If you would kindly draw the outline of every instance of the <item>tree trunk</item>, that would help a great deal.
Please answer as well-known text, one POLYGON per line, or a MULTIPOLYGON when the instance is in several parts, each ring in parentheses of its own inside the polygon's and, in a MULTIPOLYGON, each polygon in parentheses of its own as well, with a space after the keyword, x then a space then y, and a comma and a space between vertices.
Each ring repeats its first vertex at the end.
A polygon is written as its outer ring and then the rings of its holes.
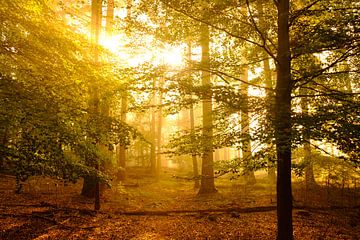
POLYGON ((277 158, 277 234, 277 240, 293 240, 292 210, 291 165, 291 92, 292 88, 291 73, 291 60, 289 38, 289 0, 278 0, 278 34, 277 69, 276 99, 275 104, 275 134, 277 158))
MULTIPOLYGON (((155 108, 151 109, 151 121, 150 132, 151 138, 150 155, 151 169, 151 173, 154 177, 156 174, 156 143, 155 139, 156 123, 156 119, 155 108)), ((152 104, 155 105, 156 96, 154 91, 152 99, 152 104)), ((155 88, 155 83, 154 85, 154 90, 155 88)))
MULTIPOLYGON (((121 170, 119 170, 123 172, 123 181, 126 177, 126 148, 125 144, 121 143, 119 145, 119 149, 118 164, 121 168, 121 170)), ((125 89, 121 96, 121 120, 124 124, 126 122, 127 106, 127 92, 125 89)), ((112 9, 108 9, 108 11, 109 19, 107 19, 107 24, 109 20, 109 30, 108 28, 107 31, 112 31, 113 22, 114 10, 114 0, 108 0, 108 7, 112 7, 112 9)), ((131 0, 127 2, 127 8, 126 17, 130 19, 131 9, 131 0)), ((111 32, 109 32, 109 37, 110 35, 111 32)), ((108 27, 108 24, 105 26, 108 27)))
MULTIPOLYGON (((91 5, 91 42, 95 45, 94 54, 94 62, 96 66, 98 59, 98 48, 97 46, 99 42, 100 32, 101 28, 102 10, 102 4, 101 0, 92 0, 91 5)), ((95 197, 94 207, 95 211, 100 210, 100 191, 99 182, 96 176, 94 182, 90 179, 93 177, 85 177, 81 194, 84 196, 95 197), (91 195, 91 192, 95 192, 91 195)), ((99 98, 96 87, 92 85, 91 94, 90 111, 90 118, 95 118, 99 113, 99 98)), ((99 159, 95 159, 95 166, 96 171, 99 171, 99 159)), ((99 142, 96 140, 96 144, 99 142)))
MULTIPOLYGON (((261 54, 264 59, 263 62, 264 79, 266 90, 265 89, 267 102, 266 113, 266 117, 269 122, 272 123, 274 122, 274 117, 273 104, 275 100, 275 95, 273 91, 272 92, 273 86, 273 79, 276 79, 276 76, 272 77, 273 73, 270 67, 270 62, 269 58, 271 57, 269 55, 264 49, 261 54)), ((268 29, 268 23, 264 14, 264 2, 259 0, 256 4, 256 7, 259 13, 259 27, 262 29, 268 29)), ((276 182, 275 164, 270 160, 267 161, 268 166, 267 168, 268 176, 268 180, 270 184, 275 184, 276 182)), ((272 148, 273 142, 267 145, 270 148, 272 148)), ((271 129, 266 129, 266 131, 271 131, 271 129)), ((274 139, 269 139, 270 143, 274 139)))
POLYGON ((157 143, 156 162, 156 175, 157 179, 159 179, 161 171, 162 163, 161 146, 162 142, 162 106, 161 108, 162 102, 162 98, 163 96, 161 88, 162 88, 163 83, 163 79, 159 79, 158 84, 159 82, 159 96, 158 101, 159 109, 158 107, 157 132, 157 143))
POLYGON ((112 36, 114 20, 114 0, 107 0, 107 7, 106 22, 106 26, 105 30, 107 37, 111 37, 112 36))
POLYGON ((214 181, 213 156, 213 146, 212 111, 212 99, 211 82, 210 73, 206 70, 210 68, 209 50, 210 44, 210 37, 209 28, 206 24, 202 24, 201 29, 201 41, 202 54, 201 65, 204 70, 202 72, 202 83, 203 87, 209 88, 203 94, 202 104, 203 106, 203 127, 204 151, 202 157, 202 168, 201 183, 200 188, 198 194, 205 194, 217 192, 214 181))
MULTIPOLYGON (((244 83, 241 83, 240 88, 242 97, 244 98, 244 104, 242 110, 240 114, 241 118, 241 132, 246 135, 246 139, 242 139, 242 145, 241 149, 243 160, 246 166, 250 165, 250 163, 252 160, 252 154, 250 138, 250 124, 248 96, 248 84, 244 83)), ((256 180, 255 178, 254 171, 249 169, 245 169, 245 178, 246 184, 255 184, 256 180)), ((248 82, 248 69, 246 66, 244 70, 243 69, 242 77, 241 77, 244 82, 248 82)))
MULTIPOLYGON (((200 186, 199 178, 198 165, 196 154, 192 154, 193 175, 194 179, 194 188, 199 188, 200 186)), ((194 143, 195 125, 194 116, 194 111, 193 106, 191 103, 190 110, 190 125, 192 140, 193 145, 194 143)))
MULTIPOLYGON (((195 153, 193 153, 192 156, 193 173, 194 181, 194 188, 196 188, 196 189, 200 187, 199 174, 197 157, 195 153)), ((194 107, 192 102, 190 105, 189 113, 190 123, 190 127, 191 141, 194 146, 195 143, 194 137, 195 135, 195 126, 194 107)), ((191 67, 191 53, 192 49, 190 41, 188 44, 188 50, 187 55, 188 65, 190 69, 191 67)), ((189 76, 191 80, 191 86, 193 86, 193 82, 191 78, 191 76, 189 76)))
MULTIPOLYGON (((304 152, 305 172, 305 179, 306 189, 310 189, 314 187, 315 183, 315 179, 313 169, 313 163, 311 158, 310 131, 308 127, 304 125, 304 130, 303 135, 304 141, 303 148, 304 152)), ((309 111, 308 103, 308 99, 304 96, 301 100, 301 108, 302 114, 307 115, 309 111)), ((306 89, 302 88, 300 90, 300 94, 305 96, 308 92, 306 89)))
POLYGON ((82 188, 81 195, 90 198, 94 198, 95 196, 96 182, 97 184, 96 178, 94 177, 86 176, 88 177, 84 177, 83 187, 82 188))
MULTIPOLYGON (((265 59, 263 62, 264 67, 265 85, 267 89, 266 92, 266 97, 268 100, 269 105, 267 109, 267 115, 268 121, 273 122, 274 120, 274 113, 272 108, 272 104, 274 100, 274 92, 269 89, 273 89, 272 74, 270 66, 270 62, 269 59, 265 59)), ((275 184, 276 180, 276 176, 274 163, 270 161, 268 161, 268 179, 270 184, 275 184)))
MULTIPOLYGON (((118 162, 119 166, 125 170, 126 164, 126 148, 125 144, 121 143, 119 145, 119 151, 118 162)), ((125 91, 122 96, 121 103, 121 120, 124 124, 126 121, 127 103, 127 96, 125 91)), ((125 175, 124 176, 125 178, 125 175)))
POLYGON ((6 149, 8 141, 8 128, 9 130, 8 126, 4 126, 2 130, 1 129, 2 134, 0 135, 1 137, 1 142, 2 146, 1 146, 3 149, 0 149, 1 150, 0 152, 0 172, 6 169, 3 168, 5 167, 4 164, 4 159, 5 153, 3 153, 1 152, 2 150, 6 151, 5 148, 6 149))

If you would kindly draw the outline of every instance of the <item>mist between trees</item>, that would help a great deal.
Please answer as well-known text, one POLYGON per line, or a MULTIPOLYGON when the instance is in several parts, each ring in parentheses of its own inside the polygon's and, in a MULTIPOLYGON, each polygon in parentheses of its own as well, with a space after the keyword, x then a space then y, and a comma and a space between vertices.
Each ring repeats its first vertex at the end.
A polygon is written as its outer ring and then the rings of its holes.
POLYGON ((170 182, 185 182, 196 190, 191 190, 192 196, 229 196, 226 187, 237 185, 232 191, 239 201, 257 196, 256 206, 262 205, 264 198, 267 205, 277 207, 277 239, 293 239, 293 207, 351 207, 358 206, 360 135, 359 77, 360 5, 359 1, 337 0, 288 1, 240 0, 143 0, 41 1, 3 0, 0 9, 0 107, 0 164, 2 174, 15 177, 14 191, 19 194, 31 191, 30 182, 42 176, 82 185, 78 193, 90 199, 94 198, 94 210, 99 211, 105 195, 111 191, 113 201, 122 202, 128 187, 134 187, 151 182, 162 188, 174 187, 170 182))

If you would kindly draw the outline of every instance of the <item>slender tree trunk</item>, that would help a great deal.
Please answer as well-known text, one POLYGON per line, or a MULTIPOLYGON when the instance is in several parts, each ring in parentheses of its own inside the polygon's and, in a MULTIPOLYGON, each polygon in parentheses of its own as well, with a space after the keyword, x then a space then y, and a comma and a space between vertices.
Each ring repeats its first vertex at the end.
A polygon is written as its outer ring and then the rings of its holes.
POLYGON ((215 162, 220 160, 220 149, 215 149, 214 154, 214 160, 215 162))
MULTIPOLYGON (((263 62, 264 67, 265 83, 266 88, 271 89, 273 89, 272 74, 270 66, 270 62, 269 59, 265 59, 263 62)), ((270 90, 266 90, 266 98, 268 99, 268 103, 269 105, 267 109, 267 117, 270 122, 274 122, 274 116, 273 107, 272 109, 274 98, 275 100, 274 92, 270 90)), ((268 179, 271 184, 275 184, 276 183, 276 179, 275 166, 273 162, 269 161, 268 162, 268 179)))
MULTIPOLYGON (((4 126, 4 128, 2 130, 2 137, 0 134, 1 138, 1 142, 2 146, 6 152, 5 148, 6 149, 8 142, 8 126, 4 126)), ((0 154, 0 171, 6 170, 4 168, 4 155, 6 154, 1 154, 1 151, 0 154)))
MULTIPOLYGON (((246 164, 247 166, 252 160, 252 154, 250 138, 250 117, 249 115, 248 84, 244 83, 241 83, 240 88, 242 96, 244 100, 243 108, 240 114, 241 118, 241 132, 246 134, 246 138, 242 140, 242 148, 241 148, 243 160, 246 164)), ((254 184, 256 181, 255 177, 254 172, 253 170, 246 169, 245 172, 245 178, 246 184, 254 184)), ((246 66, 243 72, 242 77, 241 77, 243 81, 248 82, 248 69, 246 66)))
MULTIPOLYGON (((200 187, 199 174, 197 157, 195 153, 193 153, 192 156, 193 175, 194 179, 194 188, 196 188, 196 189, 200 187)), ((192 144, 195 144, 195 138, 194 140, 195 134, 195 126, 194 107, 192 102, 190 105, 189 113, 190 121, 190 131, 192 144)), ((188 44, 188 50, 187 55, 188 65, 190 69, 191 67, 191 63, 192 47, 190 41, 188 44)), ((191 78, 191 76, 189 76, 191 80, 191 86, 193 86, 193 82, 191 78)))
MULTIPOLYGON (((122 143, 119 144, 119 148, 118 165, 122 168, 119 170, 123 172, 122 177, 123 177, 123 181, 126 177, 126 145, 122 143)), ((127 106, 127 92, 125 89, 121 96, 121 120, 124 124, 126 122, 127 106)), ((111 31, 112 31, 113 22, 114 10, 114 0, 108 0, 108 6, 112 6, 112 8, 109 13, 109 11, 108 10, 109 18, 109 31, 111 31)), ((127 0, 127 8, 126 17, 130 19, 131 13, 131 0, 127 0)), ((110 36, 110 32, 109 32, 109 36, 110 36)))
POLYGON ((126 0, 126 16, 127 18, 131 18, 131 12, 133 1, 134 0, 126 0))
MULTIPOLYGON (((151 174, 155 176, 156 174, 156 143, 155 139, 156 123, 156 115, 154 107, 152 110, 151 108, 151 122, 150 131, 151 139, 150 154, 151 170, 151 174)), ((153 106, 155 106, 156 101, 156 97, 155 92, 153 93, 152 102, 153 106)), ((154 84, 154 90, 155 88, 155 82, 154 84)))
MULTIPOLYGON (((303 135, 304 141, 303 148, 304 152, 305 170, 305 179, 306 189, 310 189, 314 187, 315 183, 315 180, 313 168, 313 162, 311 158, 310 131, 308 127, 304 125, 304 131, 303 135)), ((301 108, 302 114, 306 115, 309 113, 308 100, 305 96, 301 100, 301 108)), ((306 89, 302 88, 300 90, 301 95, 306 95, 308 91, 306 89)))
POLYGON ((289 0, 278 0, 278 36, 277 69, 276 99, 275 104, 275 134, 277 158, 277 234, 277 240, 293 240, 292 210, 292 199, 291 176, 291 100, 292 81, 291 80, 291 60, 289 38, 289 0))
POLYGON ((107 9, 106 20, 106 24, 105 31, 107 36, 110 37, 111 37, 113 32, 114 18, 114 0, 107 0, 107 9))
MULTIPOLYGON (((199 176, 198 165, 197 158, 195 153, 193 153, 192 156, 193 173, 194 181, 194 188, 198 188, 200 187, 199 176)), ((193 106, 191 103, 190 110, 190 123, 191 135, 193 144, 194 144, 195 126, 194 115, 194 111, 193 106)))
POLYGON ((209 56, 210 38, 209 27, 204 23, 201 28, 201 40, 202 55, 201 64, 204 69, 202 72, 202 86, 209 88, 203 94, 202 104, 203 106, 203 139, 207 141, 204 144, 204 151, 202 157, 202 168, 201 183, 199 191, 199 194, 204 194, 217 192, 214 181, 213 154, 213 140, 212 117, 212 99, 211 82, 210 73, 206 70, 210 68, 210 60, 209 56))
MULTIPOLYGON (((269 59, 270 57, 267 52, 263 50, 262 53, 264 59, 263 62, 264 77, 266 90, 266 97, 268 106, 267 107, 266 112, 266 116, 269 122, 272 123, 274 122, 274 117, 273 104, 275 100, 275 95, 273 91, 272 92, 273 86, 273 79, 276 79, 276 76, 272 77, 273 73, 270 67, 270 61, 269 59)), ((259 13, 259 25, 261 29, 267 29, 268 24, 265 17, 264 12, 264 2, 262 1, 258 1, 256 5, 257 5, 257 9, 259 13)), ((275 184, 276 182, 275 164, 272 161, 268 160, 268 165, 267 169, 268 173, 268 180, 270 184, 275 184)), ((273 143, 271 143, 267 146, 270 148, 272 147, 273 143)), ((267 129, 267 131, 271 131, 271 129, 267 129)), ((269 140, 272 141, 272 139, 269 140)))
MULTIPOLYGON (((126 148, 125 144, 121 143, 119 145, 119 151, 118 162, 119 166, 125 170, 126 164, 126 148)), ((121 120, 124 124, 126 122, 127 104, 127 96, 125 91, 122 95, 121 102, 121 120)), ((125 175, 124 176, 125 178, 125 175)))
POLYGON ((161 152, 162 138, 162 120, 163 122, 162 115, 162 102, 163 94, 161 89, 163 84, 163 79, 159 79, 158 84, 159 82, 159 90, 158 103, 159 107, 158 110, 157 129, 157 143, 156 162, 156 175, 157 179, 159 179, 161 171, 162 165, 162 156, 161 152))

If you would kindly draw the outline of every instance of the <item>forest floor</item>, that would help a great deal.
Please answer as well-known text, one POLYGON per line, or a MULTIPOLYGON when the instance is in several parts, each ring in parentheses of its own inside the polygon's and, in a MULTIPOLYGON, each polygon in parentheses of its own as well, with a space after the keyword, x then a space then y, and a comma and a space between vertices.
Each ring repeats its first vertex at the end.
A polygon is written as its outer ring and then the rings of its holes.
MULTIPOLYGON (((134 240, 169 239, 276 239, 276 229, 275 188, 260 182, 248 188, 238 182, 218 179, 216 183, 219 192, 215 194, 206 196, 198 196, 192 182, 173 177, 169 174, 165 174, 160 180, 156 181, 148 177, 129 178, 124 182, 104 191, 101 201, 101 211, 95 214, 93 210, 93 200, 80 197, 81 182, 65 186, 62 182, 40 177, 33 178, 25 183, 23 194, 14 194, 15 182, 14 176, 0 175, 0 239, 130 239, 134 240)), ((304 240, 311 239, 359 239, 360 233, 360 208, 352 206, 331 207, 325 206, 301 207, 301 202, 295 203, 294 215, 294 231, 295 239, 304 240)))

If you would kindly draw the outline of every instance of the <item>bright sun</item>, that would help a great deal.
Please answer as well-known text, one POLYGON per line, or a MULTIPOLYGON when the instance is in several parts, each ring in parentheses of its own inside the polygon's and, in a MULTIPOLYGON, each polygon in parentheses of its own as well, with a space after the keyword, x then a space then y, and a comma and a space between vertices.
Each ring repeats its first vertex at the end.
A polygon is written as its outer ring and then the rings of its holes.
POLYGON ((171 67, 178 67, 184 64, 184 46, 180 45, 176 46, 165 44, 162 45, 162 47, 156 47, 151 37, 142 40, 144 46, 138 47, 128 47, 129 41, 125 34, 118 34, 111 37, 102 37, 100 43, 104 47, 113 53, 118 57, 120 61, 129 66, 135 67, 146 62, 149 62, 157 66, 160 65, 167 65, 171 67))

